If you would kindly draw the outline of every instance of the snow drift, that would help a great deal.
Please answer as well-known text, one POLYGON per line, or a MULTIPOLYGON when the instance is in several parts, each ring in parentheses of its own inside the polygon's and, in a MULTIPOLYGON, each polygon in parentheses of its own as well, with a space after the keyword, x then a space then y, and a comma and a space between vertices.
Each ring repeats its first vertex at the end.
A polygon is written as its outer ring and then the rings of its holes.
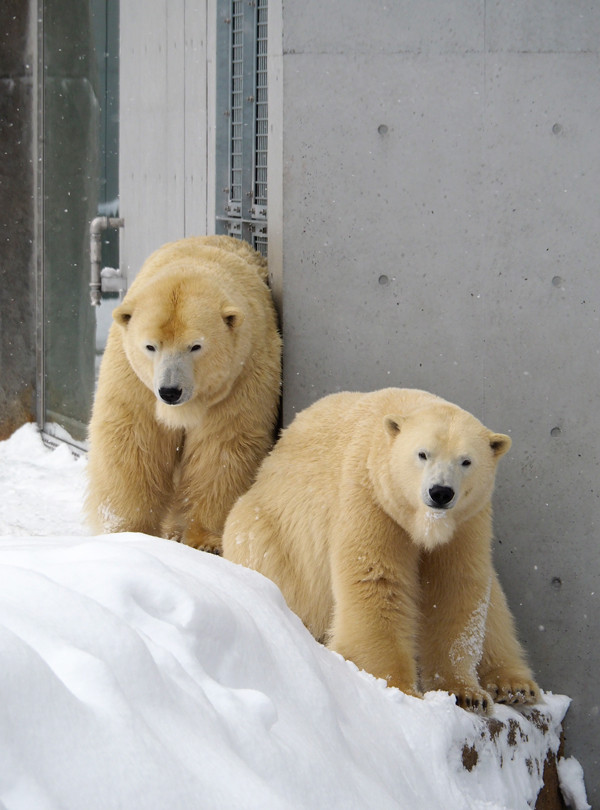
MULTIPOLYGON (((133 534, 87 537, 81 521, 85 460, 74 460, 65 448, 49 452, 29 425, 0 446, 0 532, 0 691, 0 806, 8 810, 213 809, 358 808, 422 810, 517 810, 535 805, 547 753, 558 751, 560 724, 570 700, 546 694, 546 703, 524 713, 498 705, 491 723, 457 708, 449 695, 432 691, 421 701, 391 689, 318 644, 286 606, 277 587, 257 573, 175 543, 133 534)), ((562 769, 563 790, 581 810, 587 806, 582 776, 576 762, 562 769)))

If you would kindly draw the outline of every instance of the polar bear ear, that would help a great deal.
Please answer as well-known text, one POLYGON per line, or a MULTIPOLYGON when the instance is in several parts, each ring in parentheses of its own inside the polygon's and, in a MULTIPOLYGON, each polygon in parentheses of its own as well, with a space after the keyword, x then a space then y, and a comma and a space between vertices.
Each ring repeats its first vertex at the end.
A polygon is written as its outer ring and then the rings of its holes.
POLYGON ((121 326, 126 327, 130 320, 132 316, 132 308, 130 305, 122 304, 118 307, 114 309, 112 316, 115 322, 121 326))
POLYGON ((511 438, 507 435, 495 433, 490 433, 489 438, 490 445, 494 455, 494 457, 498 458, 505 454, 510 448, 512 444, 511 438))
POLYGON ((231 329, 233 329, 241 325, 244 319, 244 313, 236 307, 230 305, 223 307, 221 314, 226 325, 231 329))
POLYGON ((394 438, 400 433, 402 425, 406 418, 398 415, 389 414, 385 416, 383 421, 386 431, 394 438))

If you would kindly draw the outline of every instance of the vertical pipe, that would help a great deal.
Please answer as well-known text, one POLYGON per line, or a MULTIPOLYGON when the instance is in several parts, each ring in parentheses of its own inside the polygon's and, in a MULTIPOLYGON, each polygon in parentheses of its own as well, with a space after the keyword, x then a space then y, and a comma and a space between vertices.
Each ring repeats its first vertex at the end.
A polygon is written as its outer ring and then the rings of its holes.
POLYGON ((101 302, 102 282, 101 283, 102 260, 102 235, 104 231, 110 228, 122 228, 124 225, 124 219, 104 216, 99 216, 94 218, 90 224, 90 270, 91 274, 90 281, 90 301, 92 306, 99 306, 101 302))

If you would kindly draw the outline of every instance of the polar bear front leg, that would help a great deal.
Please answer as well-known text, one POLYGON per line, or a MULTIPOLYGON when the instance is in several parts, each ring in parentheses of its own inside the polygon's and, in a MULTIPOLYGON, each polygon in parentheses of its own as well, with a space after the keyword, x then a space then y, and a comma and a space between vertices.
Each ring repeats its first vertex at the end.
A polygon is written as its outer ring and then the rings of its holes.
POLYGON ((421 564, 421 580, 423 591, 422 610, 423 620, 420 644, 420 658, 424 688, 448 691, 455 695, 458 706, 478 712, 489 713, 493 704, 493 697, 478 679, 477 670, 482 658, 492 578, 491 556, 485 533, 485 519, 482 526, 477 520, 458 529, 456 535, 446 544, 424 555, 421 564))
POLYGON ((482 660, 479 669, 481 685, 490 693, 496 702, 510 704, 530 704, 540 702, 541 693, 526 662, 522 648, 518 641, 513 618, 508 607, 505 596, 495 572, 493 577, 482 660))
POLYGON ((172 515, 176 516, 176 530, 172 536, 195 548, 220 554, 222 544, 222 534, 226 518, 238 497, 249 489, 260 461, 268 449, 259 443, 254 446, 247 439, 243 449, 237 436, 228 440, 222 436, 218 442, 211 436, 206 437, 204 428, 187 431, 177 485, 172 506, 172 515))
POLYGON ((162 429, 143 413, 131 416, 121 410, 114 419, 94 423, 88 463, 89 488, 86 504, 90 522, 95 532, 140 532, 152 535, 158 534, 166 506, 171 497, 173 473, 176 457, 177 433, 162 429))
POLYGON ((403 531, 385 515, 373 510, 357 514, 354 510, 339 519, 331 546, 331 575, 334 604, 334 611, 328 646, 366 671, 408 694, 419 696, 416 660, 416 642, 418 606, 418 550, 403 531))

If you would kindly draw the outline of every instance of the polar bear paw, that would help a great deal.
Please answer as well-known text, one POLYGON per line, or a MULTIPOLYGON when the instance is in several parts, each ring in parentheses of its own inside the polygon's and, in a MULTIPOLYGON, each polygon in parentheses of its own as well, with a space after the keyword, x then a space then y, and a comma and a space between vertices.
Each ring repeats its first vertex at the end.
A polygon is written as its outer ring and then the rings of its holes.
POLYGON ((540 702, 541 696, 539 688, 533 679, 522 673, 513 673, 503 670, 497 670, 487 674, 482 681, 495 702, 508 705, 528 705, 540 702))
POLYGON ((466 710, 479 714, 490 714, 493 704, 493 697, 489 692, 478 686, 458 686, 460 687, 447 689, 455 697, 457 705, 466 710))
POLYGON ((198 550, 218 555, 222 555, 222 540, 221 536, 200 527, 189 527, 184 533, 181 542, 198 550))

